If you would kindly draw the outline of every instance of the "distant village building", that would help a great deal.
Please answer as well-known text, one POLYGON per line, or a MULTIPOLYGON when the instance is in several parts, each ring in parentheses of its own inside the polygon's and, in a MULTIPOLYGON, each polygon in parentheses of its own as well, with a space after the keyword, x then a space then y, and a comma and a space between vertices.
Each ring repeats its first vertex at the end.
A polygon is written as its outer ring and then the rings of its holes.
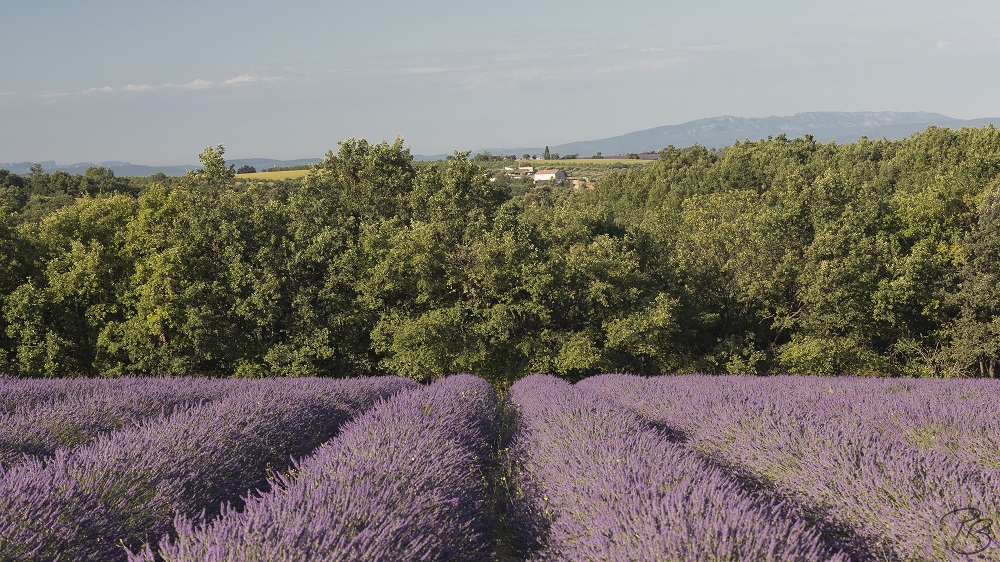
POLYGON ((516 167, 518 168, 508 167, 504 168, 506 176, 512 179, 522 179, 531 178, 536 172, 535 168, 531 166, 525 167, 516 167))
POLYGON ((567 174, 561 169, 547 169, 543 170, 540 170, 535 173, 533 177, 534 183, 538 185, 544 184, 549 182, 553 182, 558 185, 563 185, 567 179, 567 174))

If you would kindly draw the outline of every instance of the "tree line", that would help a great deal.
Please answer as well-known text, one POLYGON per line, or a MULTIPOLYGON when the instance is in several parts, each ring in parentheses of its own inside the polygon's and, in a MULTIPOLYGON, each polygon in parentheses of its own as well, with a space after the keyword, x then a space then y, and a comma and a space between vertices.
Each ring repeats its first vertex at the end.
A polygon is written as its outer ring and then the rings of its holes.
POLYGON ((592 190, 539 186, 514 192, 463 152, 442 163, 417 166, 400 139, 391 144, 348 139, 297 183, 237 182, 220 146, 201 153, 202 170, 175 181, 112 178, 86 183, 34 172, 27 179, 0 171, 0 371, 36 376, 151 374, 346 376, 392 373, 425 380, 456 372, 476 372, 502 385, 534 371, 574 378, 601 372, 656 374, 680 372, 908 376, 995 376, 1000 345, 1000 131, 992 127, 954 131, 935 127, 905 140, 863 140, 843 145, 782 136, 712 151, 700 146, 665 149, 646 167, 609 171, 592 190))

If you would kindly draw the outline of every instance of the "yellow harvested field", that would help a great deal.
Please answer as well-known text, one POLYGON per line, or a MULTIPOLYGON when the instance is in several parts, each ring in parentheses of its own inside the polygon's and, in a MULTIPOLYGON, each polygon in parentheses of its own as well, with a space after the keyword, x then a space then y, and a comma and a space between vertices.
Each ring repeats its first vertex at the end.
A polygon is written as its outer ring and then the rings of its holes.
POLYGON ((297 179, 305 177, 308 174, 309 170, 290 170, 288 171, 260 172, 252 173, 238 174, 235 179, 257 179, 274 180, 297 179))
POLYGON ((647 164, 656 161, 654 160, 607 158, 596 159, 590 158, 577 158, 575 159, 545 160, 520 160, 516 163, 520 166, 532 166, 537 169, 544 168, 570 167, 576 165, 610 165, 622 163, 625 164, 647 164))

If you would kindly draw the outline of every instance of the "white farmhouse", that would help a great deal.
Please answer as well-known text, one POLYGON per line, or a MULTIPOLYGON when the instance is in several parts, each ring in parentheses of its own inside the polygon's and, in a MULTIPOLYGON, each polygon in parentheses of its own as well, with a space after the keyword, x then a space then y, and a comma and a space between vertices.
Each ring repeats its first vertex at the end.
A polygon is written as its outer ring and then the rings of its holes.
POLYGON ((562 186, 567 179, 567 174, 561 169, 544 169, 536 172, 533 177, 534 182, 537 186, 548 182, 552 182, 562 186))

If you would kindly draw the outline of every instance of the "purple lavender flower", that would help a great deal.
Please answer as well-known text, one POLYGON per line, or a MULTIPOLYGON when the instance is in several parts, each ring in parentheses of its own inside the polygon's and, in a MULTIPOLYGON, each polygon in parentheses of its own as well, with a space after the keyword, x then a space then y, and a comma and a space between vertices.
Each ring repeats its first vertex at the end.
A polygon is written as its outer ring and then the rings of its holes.
POLYGON ((64 399, 39 405, 31 409, 21 409, 15 412, 0 413, 0 467, 8 467, 26 455, 52 455, 58 447, 71 447, 89 442, 100 434, 126 427, 147 418, 171 413, 175 407, 190 406, 215 400, 234 388, 233 381, 183 378, 153 378, 143 379, 131 377, 111 381, 98 385, 90 392, 70 395, 64 399))
POLYGON ((128 379, 102 379, 82 378, 60 379, 24 379, 5 376, 0 376, 0 413, 17 412, 31 409, 39 404, 55 402, 74 396, 82 396, 99 389, 114 385, 128 379))
MULTIPOLYGON (((206 525, 186 519, 178 520, 178 538, 160 542, 159 555, 166 561, 489 560, 493 539, 484 469, 494 444, 496 395, 492 387, 478 376, 455 375, 385 401, 347 425, 338 437, 299 464, 291 476, 282 478, 283 487, 247 500, 244 512, 228 509, 223 516, 206 525)), ((150 547, 130 559, 151 561, 156 559, 150 547)))
POLYGON ((748 491, 719 468, 671 442, 643 420, 597 392, 571 386, 551 376, 536 375, 523 379, 510 388, 509 398, 518 418, 513 444, 516 513, 523 518, 515 536, 536 536, 535 550, 521 553, 546 560, 847 560, 847 555, 831 550, 818 531, 779 502, 748 491))
POLYGON ((210 519, 225 501, 237 502, 250 490, 268 486, 268 476, 284 469, 290 457, 304 455, 334 435, 342 423, 384 397, 414 386, 414 382, 396 378, 339 380, 298 379, 243 381, 235 392, 221 400, 167 417, 159 417, 120 431, 102 435, 93 443, 70 450, 61 449, 49 460, 31 459, 0 474, 0 560, 124 560, 127 554, 123 546, 137 547, 171 532, 175 514, 191 517, 204 513, 210 519))
POLYGON ((845 530, 845 535, 857 537, 860 557, 927 560, 958 560, 963 549, 975 550, 976 560, 999 560, 1000 484, 997 409, 1000 386, 996 381, 969 381, 795 377, 658 377, 650 379, 616 375, 591 378, 583 385, 606 392, 624 406, 658 424, 684 434, 688 448, 739 467, 768 482, 812 512, 845 530), (955 523, 948 515, 957 512, 980 514, 972 523, 955 523))

